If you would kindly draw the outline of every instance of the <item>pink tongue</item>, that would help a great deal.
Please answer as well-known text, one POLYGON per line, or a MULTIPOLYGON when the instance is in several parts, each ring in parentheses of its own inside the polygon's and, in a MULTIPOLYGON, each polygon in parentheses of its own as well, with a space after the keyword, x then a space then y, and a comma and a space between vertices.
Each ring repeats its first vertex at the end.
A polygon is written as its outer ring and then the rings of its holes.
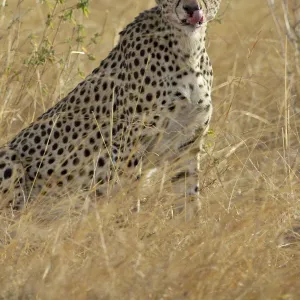
POLYGON ((195 25, 199 23, 203 23, 204 19, 203 15, 203 11, 201 10, 196 10, 195 12, 194 10, 193 16, 189 18, 188 17, 188 21, 191 25, 195 25))

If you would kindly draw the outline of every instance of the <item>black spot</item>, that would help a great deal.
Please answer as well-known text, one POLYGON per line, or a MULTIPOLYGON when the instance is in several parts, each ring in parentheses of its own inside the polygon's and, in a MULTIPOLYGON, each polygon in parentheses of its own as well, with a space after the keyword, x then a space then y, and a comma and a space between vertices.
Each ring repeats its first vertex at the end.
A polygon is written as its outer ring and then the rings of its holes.
POLYGON ((69 172, 65 169, 61 171, 61 175, 65 175, 69 172))
POLYGON ((75 96, 73 95, 70 99, 70 103, 74 103, 75 101, 75 96))
POLYGON ((29 151, 29 155, 32 155, 37 151, 33 148, 31 148, 29 151))
POLYGON ((57 131, 55 131, 53 135, 55 139, 58 139, 60 137, 60 133, 57 131))
POLYGON ((85 157, 89 157, 91 154, 91 153, 89 149, 85 149, 84 151, 84 155, 85 157))
POLYGON ((78 165, 80 161, 79 158, 75 158, 73 161, 73 165, 76 166, 78 165))
POLYGON ((206 104, 205 111, 208 112, 210 110, 211 106, 209 103, 207 106, 206 104))
POLYGON ((105 164, 105 160, 103 158, 99 158, 98 161, 98 165, 99 167, 103 167, 105 164))
POLYGON ((62 155, 64 151, 63 147, 62 149, 61 147, 57 152, 58 155, 62 155))
POLYGON ((146 76, 145 80, 145 84, 149 85, 151 82, 151 80, 149 76, 146 76))
POLYGON ((4 175, 4 179, 7 179, 11 178, 12 174, 12 169, 9 168, 5 170, 4 175))
POLYGON ((176 107, 175 104, 171 104, 168 109, 169 109, 170 112, 174 111, 176 107))
POLYGON ((47 173, 50 177, 52 175, 54 171, 51 169, 50 168, 47 172, 47 173))
POLYGON ((146 100, 150 102, 152 101, 153 97, 154 96, 150 93, 149 92, 146 96, 146 100))
POLYGON ((28 145, 24 145, 22 149, 22 151, 26 152, 29 148, 29 146, 28 145))
POLYGON ((48 164, 52 164, 56 161, 55 160, 54 158, 50 158, 48 161, 48 164))

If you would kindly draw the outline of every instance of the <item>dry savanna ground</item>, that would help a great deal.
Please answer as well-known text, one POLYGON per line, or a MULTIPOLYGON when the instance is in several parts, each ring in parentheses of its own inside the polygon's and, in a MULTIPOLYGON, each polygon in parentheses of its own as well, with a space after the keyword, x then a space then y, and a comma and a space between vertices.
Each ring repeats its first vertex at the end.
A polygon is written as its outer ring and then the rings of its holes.
MULTIPOLYGON (((149 187, 132 184, 129 192, 120 194, 101 203, 73 196, 57 201, 35 201, 20 213, 3 212, 0 216, 0 299, 228 299, 300 299, 300 261, 298 239, 300 217, 298 103, 291 98, 290 71, 296 63, 293 46, 286 38, 284 32, 275 24, 266 0, 224 0, 217 23, 213 23, 209 31, 209 50, 215 71, 215 83, 213 99, 215 109, 211 132, 206 143, 208 154, 201 159, 201 201, 191 203, 186 199, 178 199, 168 187, 167 175, 162 167, 159 179, 149 187)), ((88 15, 85 1, 66 0, 60 1, 0 0, 0 99, 1 144, 7 141, 70 90, 104 58, 117 40, 119 30, 140 11, 153 5, 152 1, 124 0, 95 0, 90 2, 88 15)), ((282 5, 276 0, 275 13, 278 21, 282 22, 282 5)))

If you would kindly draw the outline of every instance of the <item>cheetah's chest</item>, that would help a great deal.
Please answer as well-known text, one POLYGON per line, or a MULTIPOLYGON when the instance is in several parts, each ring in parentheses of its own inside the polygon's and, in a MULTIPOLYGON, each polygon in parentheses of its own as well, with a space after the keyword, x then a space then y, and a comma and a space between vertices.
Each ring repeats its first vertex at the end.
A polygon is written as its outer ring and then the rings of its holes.
POLYGON ((181 109, 186 108, 189 116, 193 115, 196 117, 204 118, 207 115, 211 115, 211 109, 208 109, 208 107, 211 107, 211 88, 207 81, 204 78, 201 73, 193 73, 184 77, 182 80, 178 82, 178 86, 177 91, 185 97, 185 101, 180 104, 181 109))
POLYGON ((165 143, 168 144, 172 141, 174 147, 177 149, 195 138, 195 135, 204 135, 208 128, 212 113, 211 92, 210 86, 201 74, 197 73, 192 73, 182 78, 182 80, 178 81, 175 91, 169 99, 170 102, 174 103, 175 109, 169 115, 169 122, 165 139, 165 143))

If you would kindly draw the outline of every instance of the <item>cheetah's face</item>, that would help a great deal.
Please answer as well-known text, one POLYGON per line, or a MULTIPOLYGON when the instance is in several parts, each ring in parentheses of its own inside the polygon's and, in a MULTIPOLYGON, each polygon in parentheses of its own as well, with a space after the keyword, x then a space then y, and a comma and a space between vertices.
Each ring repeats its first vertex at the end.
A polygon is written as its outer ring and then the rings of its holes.
POLYGON ((221 0, 156 0, 157 4, 161 7, 162 11, 173 24, 188 28, 194 30, 203 27, 208 22, 215 18, 220 5, 221 0))

